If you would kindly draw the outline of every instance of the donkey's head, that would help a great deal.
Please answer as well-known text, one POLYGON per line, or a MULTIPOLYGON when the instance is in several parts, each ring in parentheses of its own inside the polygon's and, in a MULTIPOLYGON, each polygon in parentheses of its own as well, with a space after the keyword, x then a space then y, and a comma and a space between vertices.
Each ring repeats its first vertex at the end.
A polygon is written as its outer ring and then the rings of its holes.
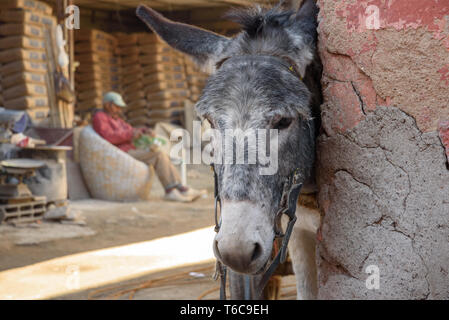
MULTIPOLYGON (((271 9, 254 8, 230 13, 230 17, 243 26, 243 31, 235 37, 229 38, 195 27, 170 21, 145 6, 137 8, 137 15, 155 32, 171 46, 189 55, 200 65, 208 68, 213 72, 196 107, 198 114, 208 121, 223 138, 231 128, 243 132, 257 132, 257 142, 244 142, 244 153, 246 157, 263 142, 267 143, 266 148, 273 150, 276 143, 277 155, 270 154, 271 161, 276 160, 275 171, 262 175, 260 168, 267 168, 267 163, 261 163, 259 156, 254 163, 230 163, 224 160, 215 164, 219 194, 222 202, 221 226, 214 242, 214 251, 217 258, 239 273, 255 274, 263 270, 271 256, 278 210, 285 181, 294 170, 299 170, 304 179, 310 176, 315 156, 315 127, 311 105, 313 98, 310 87, 305 85, 310 72, 309 66, 315 60, 317 8, 313 0, 307 0, 298 12, 284 11, 278 6, 271 9), (261 130, 276 130, 277 135, 269 132, 261 139, 261 130)), ((214 141, 215 159, 223 159, 226 146, 214 141)), ((231 145, 235 146, 238 139, 232 138, 231 145)), ((233 152, 231 159, 236 159, 233 152)))

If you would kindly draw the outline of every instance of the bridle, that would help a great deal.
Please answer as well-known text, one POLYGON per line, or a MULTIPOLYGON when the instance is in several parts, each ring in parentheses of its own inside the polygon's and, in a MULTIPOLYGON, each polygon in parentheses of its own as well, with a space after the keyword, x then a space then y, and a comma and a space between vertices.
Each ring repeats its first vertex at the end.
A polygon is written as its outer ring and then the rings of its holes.
MULTIPOLYGON (((255 289, 257 299, 261 298, 264 289, 269 280, 279 265, 285 262, 287 255, 287 247, 295 223, 297 219, 295 214, 297 202, 303 185, 301 181, 304 181, 299 169, 297 167, 286 179, 284 183, 279 208, 276 214, 274 222, 275 239, 282 239, 282 244, 278 252, 269 266, 265 271, 259 283, 255 289), (289 218, 289 221, 285 233, 280 232, 277 227, 277 223, 284 214, 289 218)), ((217 70, 230 61, 241 60, 249 61, 269 62, 284 67, 302 81, 302 78, 294 61, 285 57, 270 55, 243 55, 224 59, 217 63, 217 70)), ((218 217, 218 207, 221 214, 221 201, 218 183, 218 177, 213 163, 211 167, 214 174, 214 200, 215 232, 219 233, 221 222, 218 217)), ((217 280, 220 276, 220 300, 226 300, 226 282, 227 272, 226 267, 217 259, 214 279, 217 280)), ((250 300, 250 280, 249 276, 245 276, 245 299, 250 300)))

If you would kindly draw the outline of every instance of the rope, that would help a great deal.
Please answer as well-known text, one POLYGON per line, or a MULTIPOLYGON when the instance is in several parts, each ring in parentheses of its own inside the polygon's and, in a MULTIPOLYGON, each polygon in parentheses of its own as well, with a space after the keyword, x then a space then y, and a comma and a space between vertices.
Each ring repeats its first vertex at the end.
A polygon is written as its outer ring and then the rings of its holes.
MULTIPOLYGON (((296 297, 296 283, 292 283, 283 285, 281 280, 281 282, 280 289, 284 289, 288 288, 295 287, 295 289, 286 292, 282 292, 278 295, 283 298, 287 297, 291 297, 295 298, 296 297)), ((216 287, 209 289, 205 291, 199 296, 198 296, 197 300, 202 300, 207 296, 211 294, 220 290, 220 286, 216 286, 216 287)), ((227 285, 227 289, 229 286, 230 285, 227 285)))
MULTIPOLYGON (((123 296, 128 295, 128 299, 130 300, 134 299, 136 293, 142 290, 152 288, 158 288, 166 286, 175 285, 179 286, 192 284, 192 280, 198 280, 194 283, 199 283, 209 281, 212 276, 214 267, 209 266, 202 268, 194 270, 196 271, 189 270, 166 276, 162 276, 154 279, 147 280, 143 282, 137 281, 130 283, 104 288, 89 292, 88 296, 88 300, 97 300, 101 299, 112 300, 116 300, 123 296), (201 279, 195 278, 193 279, 189 274, 192 272, 210 272, 211 276, 201 279)), ((220 290, 220 286, 218 286, 206 290, 197 297, 197 300, 202 300, 209 295, 220 290)), ((296 295, 296 290, 292 290, 280 293, 280 296, 284 298, 296 295)), ((281 283, 281 288, 283 289, 296 286, 296 284, 288 284, 282 285, 281 283)))
POLYGON ((220 290, 220 286, 217 286, 211 289, 207 290, 204 292, 199 296, 198 296, 197 300, 201 300, 208 295, 216 291, 219 291, 220 290))
MULTIPOLYGON (((182 272, 167 276, 163 276, 155 279, 151 279, 143 282, 136 282, 119 285, 100 289, 93 291, 88 294, 88 300, 95 300, 102 299, 115 300, 125 295, 128 295, 128 299, 132 300, 137 292, 144 289, 168 286, 172 284, 181 285, 186 285, 192 283, 192 278, 189 274, 193 271, 188 271, 182 272)), ((200 269, 196 269, 195 272, 202 272, 211 271, 212 267, 208 266, 200 269)), ((203 281, 208 280, 207 278, 201 280, 203 281)))

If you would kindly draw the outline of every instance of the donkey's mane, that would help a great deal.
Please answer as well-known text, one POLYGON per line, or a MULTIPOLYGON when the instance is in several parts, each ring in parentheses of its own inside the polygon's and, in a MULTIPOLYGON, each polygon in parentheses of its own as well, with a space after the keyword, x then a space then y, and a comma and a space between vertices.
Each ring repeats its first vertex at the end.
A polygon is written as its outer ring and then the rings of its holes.
POLYGON ((316 42, 317 32, 317 17, 318 11, 316 7, 311 11, 309 15, 298 17, 296 11, 283 8, 284 1, 273 7, 263 7, 259 5, 255 5, 245 8, 238 8, 232 9, 223 17, 242 26, 243 32, 243 38, 247 41, 254 40, 260 38, 267 38, 281 46, 285 46, 285 39, 282 35, 286 29, 302 38, 301 43, 314 47, 316 42))
POLYGON ((279 5, 272 8, 263 8, 259 5, 255 5, 244 9, 231 9, 224 17, 239 24, 251 39, 264 33, 267 29, 288 27, 291 23, 291 19, 295 11, 290 10, 286 11, 281 9, 279 5))

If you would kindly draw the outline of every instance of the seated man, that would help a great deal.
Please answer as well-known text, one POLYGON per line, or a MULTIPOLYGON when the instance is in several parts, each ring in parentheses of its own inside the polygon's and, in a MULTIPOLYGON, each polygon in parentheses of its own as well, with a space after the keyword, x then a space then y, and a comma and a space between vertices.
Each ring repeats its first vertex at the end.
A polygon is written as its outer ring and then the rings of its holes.
POLYGON ((120 94, 114 92, 110 92, 104 95, 103 104, 104 110, 97 111, 93 118, 93 127, 96 132, 106 140, 129 154, 136 159, 154 167, 155 171, 165 190, 165 195, 164 199, 172 201, 187 202, 193 201, 205 192, 195 190, 181 184, 180 176, 167 155, 156 148, 150 148, 150 150, 137 150, 132 141, 144 134, 155 135, 150 129, 142 128, 134 128, 119 117, 121 116, 122 110, 126 105, 120 94))

